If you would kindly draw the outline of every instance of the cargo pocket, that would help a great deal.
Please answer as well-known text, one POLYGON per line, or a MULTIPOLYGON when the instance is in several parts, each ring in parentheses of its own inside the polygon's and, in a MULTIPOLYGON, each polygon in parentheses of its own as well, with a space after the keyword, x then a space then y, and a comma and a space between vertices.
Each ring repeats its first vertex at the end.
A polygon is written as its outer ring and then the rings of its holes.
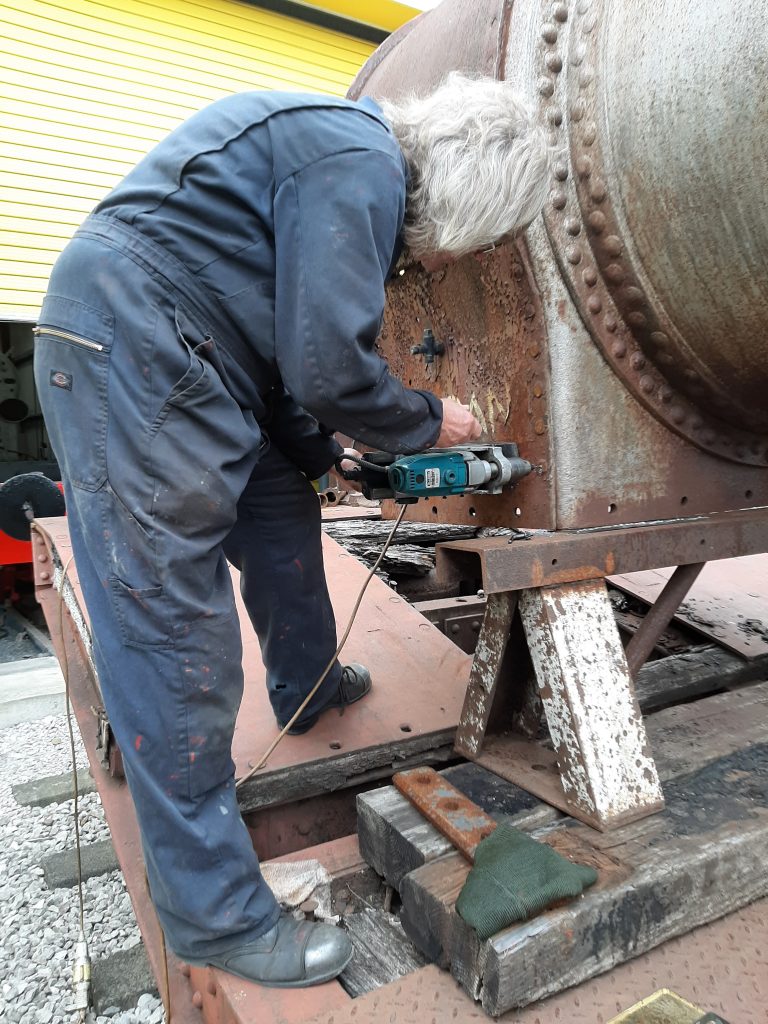
POLYGON ((91 491, 97 491, 106 480, 106 444, 108 420, 107 389, 110 353, 114 334, 114 319, 111 315, 76 300, 49 294, 44 301, 39 324, 33 329, 34 338, 35 382, 49 435, 64 475, 74 486, 91 491))
POLYGON ((163 588, 159 585, 140 588, 132 587, 116 576, 111 576, 109 582, 116 615, 119 621, 122 639, 125 645, 140 648, 169 648, 174 645, 165 626, 166 618, 163 597, 163 588))
POLYGON ((102 493, 105 511, 103 529, 111 571, 109 578, 109 586, 115 614, 120 626, 121 637, 125 645, 140 648, 173 648, 169 612, 157 568, 156 541, 152 530, 142 524, 108 482, 102 493))

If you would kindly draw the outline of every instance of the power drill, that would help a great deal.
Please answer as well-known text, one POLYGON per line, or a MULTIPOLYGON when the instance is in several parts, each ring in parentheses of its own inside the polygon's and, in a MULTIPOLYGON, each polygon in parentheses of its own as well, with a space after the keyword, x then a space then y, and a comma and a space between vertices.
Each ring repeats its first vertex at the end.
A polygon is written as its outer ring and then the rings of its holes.
MULTIPOLYGON (((358 464, 355 470, 342 470, 337 462, 337 469, 344 478, 360 482, 364 496, 370 499, 394 498, 398 503, 414 503, 420 499, 441 496, 460 496, 468 493, 479 494, 497 494, 531 472, 533 468, 529 462, 520 458, 517 445, 513 443, 497 444, 470 444, 448 448, 434 449, 413 455, 399 456, 388 453, 364 453, 354 461, 358 464)), ((349 459, 350 455, 343 455, 342 459, 349 459)))

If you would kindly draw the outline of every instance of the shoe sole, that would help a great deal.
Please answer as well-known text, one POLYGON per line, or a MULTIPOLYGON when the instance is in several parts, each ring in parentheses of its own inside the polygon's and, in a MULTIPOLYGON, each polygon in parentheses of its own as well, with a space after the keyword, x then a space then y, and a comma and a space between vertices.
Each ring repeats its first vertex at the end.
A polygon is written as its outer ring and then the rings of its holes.
POLYGON ((207 962, 186 960, 185 962, 192 966, 205 967, 211 967, 263 987, 276 988, 305 988, 326 983, 338 977, 350 963, 354 953, 354 948, 342 966, 330 973, 310 980, 283 982, 275 981, 259 980, 231 969, 207 962))

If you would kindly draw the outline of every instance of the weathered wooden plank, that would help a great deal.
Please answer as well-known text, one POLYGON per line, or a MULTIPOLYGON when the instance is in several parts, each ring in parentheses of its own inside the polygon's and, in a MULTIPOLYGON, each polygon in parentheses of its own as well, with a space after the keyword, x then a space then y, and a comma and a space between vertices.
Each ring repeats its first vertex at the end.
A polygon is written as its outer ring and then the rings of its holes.
MULTIPOLYGON (((383 558, 381 564, 382 570, 393 575, 402 575, 414 577, 420 577, 428 575, 435 567, 435 550, 412 544, 400 544, 391 546, 383 558)), ((381 553, 381 547, 354 547, 354 554, 367 564, 373 564, 381 553)))
POLYGON ((356 952, 352 960, 339 979, 343 987, 353 998, 396 980, 426 965, 427 960, 413 945, 407 937, 398 918, 375 908, 365 908, 360 912, 349 915, 345 918, 345 926, 356 952))
POLYGON ((470 867, 454 852, 432 860, 400 880, 406 934, 429 956, 446 966, 488 1012, 495 1015, 562 990, 768 893, 768 865, 764 853, 768 839, 768 684, 762 685, 661 712, 649 720, 650 731, 665 782, 666 810, 608 833, 598 833, 570 820, 551 825, 548 830, 568 830, 631 871, 628 878, 605 885, 602 872, 599 884, 577 901, 507 930, 482 945, 455 912, 454 905, 470 867))
MULTIPOLYGON (((767 684, 758 684, 730 694, 721 694, 675 708, 669 708, 650 716, 646 722, 651 745, 662 781, 673 779, 676 775, 698 770, 713 760, 766 740, 768 689, 767 684)), ((404 874, 451 851, 450 844, 391 786, 358 795, 358 827, 362 857, 390 884, 399 888, 404 874)), ((561 817, 557 810, 521 788, 477 764, 468 763, 446 769, 442 773, 468 797, 497 819, 505 815, 527 830, 540 827, 561 817)), ((539 756, 548 753, 542 744, 539 756)), ((641 822, 636 831, 642 832, 641 822)))
POLYGON ((708 645, 688 652, 670 656, 646 663, 638 674, 635 684, 635 690, 639 705, 644 714, 665 706, 676 704, 683 700, 768 678, 768 656, 762 656, 748 661, 719 647, 708 645))
MULTIPOLYGON (((398 888, 404 876, 414 869, 451 851, 451 845, 392 785, 359 795, 357 799, 360 851, 367 863, 392 886, 398 888)), ((442 770, 442 775, 496 820, 503 818, 528 831, 560 817, 558 812, 523 790, 474 764, 465 764, 442 770)))
POLYGON ((440 764, 452 759, 454 728, 421 735, 413 734, 403 739, 317 761, 275 769, 263 777, 256 775, 237 792, 242 814, 261 808, 298 800, 349 786, 362 784, 391 776, 395 771, 424 764, 440 764))
POLYGON ((556 911, 543 929, 541 919, 493 938, 479 961, 474 986, 482 986, 481 1000, 488 1013, 496 1014, 559 991, 651 949, 666 940, 719 917, 768 893, 768 864, 764 855, 768 838, 768 745, 733 754, 667 787, 667 810, 646 823, 652 826, 641 841, 612 846, 611 853, 632 863, 633 873, 627 881, 609 889, 590 893, 567 909, 556 911), (566 945, 561 940, 566 927, 571 940, 566 945))
POLYGON ((519 604, 552 741, 555 748, 566 808, 575 816, 600 829, 617 827, 625 821, 651 813, 664 805, 658 775, 648 747, 646 733, 634 693, 625 656, 604 581, 598 580, 522 591, 519 604))
MULTIPOLYGON (((392 522, 386 521, 352 519, 348 520, 323 521, 323 530, 340 544, 348 548, 361 546, 368 547, 374 544, 382 545, 392 530, 392 522)), ((457 526, 403 521, 398 528, 392 544, 412 544, 431 545, 446 540, 455 540, 473 538, 477 533, 477 528, 469 526, 457 526)))

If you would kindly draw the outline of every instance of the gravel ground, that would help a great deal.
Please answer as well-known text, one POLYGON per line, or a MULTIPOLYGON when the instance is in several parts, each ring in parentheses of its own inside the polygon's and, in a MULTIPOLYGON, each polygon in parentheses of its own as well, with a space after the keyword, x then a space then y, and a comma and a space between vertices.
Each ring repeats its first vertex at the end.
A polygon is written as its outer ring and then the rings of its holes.
MULTIPOLYGON (((19 1024, 73 1024, 78 1016, 67 1008, 71 1003, 72 958, 78 931, 77 888, 50 891, 44 883, 41 861, 45 856, 74 846, 73 801, 36 808, 20 806, 13 797, 10 786, 71 770, 66 717, 60 715, 0 731, 0 1019, 19 1024)), ((92 961, 135 945, 141 939, 120 871, 86 881, 84 888, 86 936, 92 961)), ((89 1024, 160 1024, 165 1018, 160 1000, 144 993, 133 1010, 88 1017, 89 1024)), ((98 794, 89 794, 80 800, 81 842, 86 845, 109 837, 98 794)), ((76 730, 79 767, 86 767, 86 758, 76 730)))

